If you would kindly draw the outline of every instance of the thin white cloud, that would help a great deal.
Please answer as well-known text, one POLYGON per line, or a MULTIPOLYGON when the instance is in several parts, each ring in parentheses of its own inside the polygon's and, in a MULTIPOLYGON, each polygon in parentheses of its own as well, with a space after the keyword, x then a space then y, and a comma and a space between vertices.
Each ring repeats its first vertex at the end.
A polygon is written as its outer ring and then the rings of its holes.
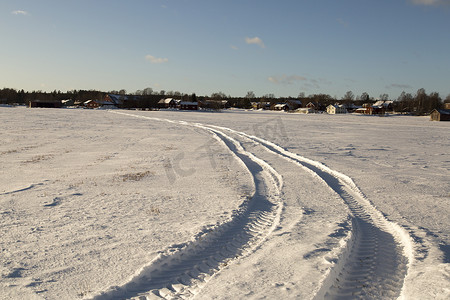
POLYGON ((168 62, 168 59, 166 58, 158 58, 151 55, 147 55, 146 54, 145 59, 148 61, 153 64, 160 64, 168 62))
POLYGON ((387 86, 386 85, 386 89, 409 89, 413 88, 411 86, 407 84, 402 84, 395 83, 391 84, 387 86))
POLYGON ((408 0, 412 3, 416 5, 432 6, 445 5, 450 5, 450 0, 408 0))
POLYGON ((272 76, 268 78, 269 81, 276 84, 292 84, 298 81, 305 81, 309 80, 305 77, 297 75, 282 75, 280 76, 272 76))
POLYGON ((278 85, 287 85, 296 84, 304 90, 320 90, 322 85, 329 85, 333 83, 328 80, 323 78, 316 79, 304 77, 299 75, 282 75, 280 76, 274 76, 268 77, 268 81, 278 85))
POLYGON ((238 47, 234 45, 229 46, 232 48, 230 49, 237 50, 238 50, 238 47))
POLYGON ((26 11, 22 10, 16 10, 10 13, 13 13, 11 14, 18 15, 28 15, 30 14, 26 11))
POLYGON ((252 38, 246 37, 245 40, 247 44, 255 44, 261 47, 261 48, 265 48, 265 46, 262 40, 258 37, 254 37, 252 38))
POLYGON ((348 27, 349 25, 349 23, 343 19, 342 18, 338 18, 337 21, 337 22, 345 27, 348 27))

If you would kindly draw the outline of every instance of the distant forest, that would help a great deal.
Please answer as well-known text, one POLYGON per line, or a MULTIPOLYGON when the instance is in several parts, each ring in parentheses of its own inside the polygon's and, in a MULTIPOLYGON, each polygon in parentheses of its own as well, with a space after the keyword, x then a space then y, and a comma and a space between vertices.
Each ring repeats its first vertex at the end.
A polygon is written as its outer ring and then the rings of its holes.
POLYGON ((436 92, 426 93, 425 89, 421 88, 414 94, 404 92, 396 99, 390 99, 387 94, 383 94, 376 98, 372 97, 367 93, 355 96, 352 91, 348 91, 342 98, 338 99, 327 94, 313 94, 306 97, 304 93, 300 93, 297 97, 279 98, 272 94, 268 94, 257 98, 253 91, 249 91, 245 97, 232 97, 220 92, 214 93, 209 96, 197 96, 194 94, 185 94, 180 92, 164 91, 154 91, 150 88, 146 88, 132 93, 128 93, 124 90, 106 92, 93 90, 74 90, 65 92, 57 91, 50 92, 36 91, 31 92, 9 88, 4 88, 0 90, 0 104, 21 105, 27 105, 31 101, 37 100, 46 101, 59 101, 71 99, 74 103, 83 103, 89 100, 102 100, 108 94, 121 95, 127 98, 122 108, 154 108, 158 107, 157 102, 163 98, 172 98, 185 101, 220 100, 227 100, 230 107, 241 108, 247 109, 252 107, 252 102, 278 103, 293 99, 301 100, 303 108, 310 102, 326 107, 327 105, 335 103, 360 106, 364 104, 372 104, 379 100, 393 100, 393 110, 397 112, 419 115, 429 114, 433 109, 438 109, 442 108, 444 103, 450 103, 450 94, 444 99, 436 92))

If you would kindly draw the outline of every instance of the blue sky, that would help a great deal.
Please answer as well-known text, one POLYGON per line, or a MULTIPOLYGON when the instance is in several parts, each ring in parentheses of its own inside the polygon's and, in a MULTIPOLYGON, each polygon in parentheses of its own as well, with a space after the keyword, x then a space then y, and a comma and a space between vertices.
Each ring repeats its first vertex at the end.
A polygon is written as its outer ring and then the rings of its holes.
POLYGON ((125 89, 130 92, 150 87, 157 91, 163 90, 206 95, 220 91, 232 96, 245 96, 249 90, 260 96, 271 93, 278 97, 295 96, 302 92, 306 94, 324 93, 341 98, 349 89, 356 95, 366 92, 375 99, 384 92, 394 99, 403 91, 414 94, 420 87, 429 92, 439 92, 444 99, 450 92, 450 0, 280 0, 276 1, 254 0, 80 0, 76 1, 60 0, 1 0, 0 5, 0 67, 0 87, 42 91, 82 89, 93 89, 105 91, 125 89))

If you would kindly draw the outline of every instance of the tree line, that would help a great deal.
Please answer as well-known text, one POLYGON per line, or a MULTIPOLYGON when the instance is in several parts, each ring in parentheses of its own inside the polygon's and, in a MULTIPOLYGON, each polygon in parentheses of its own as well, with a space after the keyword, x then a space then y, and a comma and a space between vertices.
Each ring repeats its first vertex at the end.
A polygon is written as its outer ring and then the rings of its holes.
POLYGON ((296 97, 279 98, 272 94, 266 94, 258 98, 253 91, 248 91, 244 97, 233 97, 222 92, 217 92, 213 93, 209 96, 196 96, 196 94, 185 94, 178 91, 155 91, 151 88, 145 88, 129 94, 125 89, 105 92, 96 90, 74 90, 63 92, 55 90, 51 92, 35 91, 31 92, 9 88, 4 88, 0 90, 0 104, 23 104, 27 105, 30 101, 36 100, 47 101, 59 101, 71 99, 74 103, 82 103, 88 100, 102 100, 106 94, 112 94, 124 96, 125 101, 121 108, 154 108, 158 106, 158 101, 162 98, 170 97, 184 101, 227 100, 229 106, 248 109, 252 107, 252 102, 263 102, 271 105, 293 99, 301 100, 303 107, 310 102, 325 107, 330 104, 343 104, 361 106, 364 104, 372 104, 379 100, 393 100, 393 105, 394 111, 419 115, 429 114, 433 109, 438 109, 442 108, 444 102, 450 103, 450 94, 443 100, 437 92, 426 93, 425 89, 420 88, 414 95, 403 91, 397 99, 390 99, 389 94, 382 94, 376 99, 365 92, 360 95, 355 96, 352 91, 347 91, 342 98, 333 97, 327 94, 312 94, 307 96, 302 92, 296 97))

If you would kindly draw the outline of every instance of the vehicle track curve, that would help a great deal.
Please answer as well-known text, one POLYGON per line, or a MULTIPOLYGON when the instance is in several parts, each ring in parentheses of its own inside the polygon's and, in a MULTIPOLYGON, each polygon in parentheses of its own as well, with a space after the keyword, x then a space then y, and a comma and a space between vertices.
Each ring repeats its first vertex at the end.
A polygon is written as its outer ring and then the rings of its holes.
POLYGON ((320 288, 315 295, 315 299, 364 299, 397 298, 402 296, 404 283, 408 274, 408 270, 414 259, 412 242, 408 232, 396 224, 386 219, 370 202, 359 189, 351 178, 326 166, 321 163, 301 156, 291 152, 267 140, 228 128, 216 126, 211 126, 239 136, 258 144, 271 153, 279 156, 301 167, 319 179, 337 194, 347 205, 351 213, 351 221, 352 225, 351 236, 344 250, 322 283, 320 288))
MULTIPOLYGON (((91 298, 96 300, 107 299, 157 299, 190 298, 194 296, 209 279, 232 262, 253 252, 277 226, 282 209, 282 204, 279 200, 279 195, 283 185, 282 178, 271 166, 244 149, 238 141, 219 130, 179 121, 179 124, 198 127, 208 131, 216 139, 231 151, 234 156, 253 178, 254 188, 253 194, 249 197, 234 211, 230 220, 213 228, 197 237, 194 241, 187 243, 174 253, 167 252, 159 256, 141 270, 132 278, 120 286, 113 286, 91 298)), ((140 117, 136 115, 121 113, 129 116, 140 117)), ((157 119, 163 121, 174 121, 157 119)))

